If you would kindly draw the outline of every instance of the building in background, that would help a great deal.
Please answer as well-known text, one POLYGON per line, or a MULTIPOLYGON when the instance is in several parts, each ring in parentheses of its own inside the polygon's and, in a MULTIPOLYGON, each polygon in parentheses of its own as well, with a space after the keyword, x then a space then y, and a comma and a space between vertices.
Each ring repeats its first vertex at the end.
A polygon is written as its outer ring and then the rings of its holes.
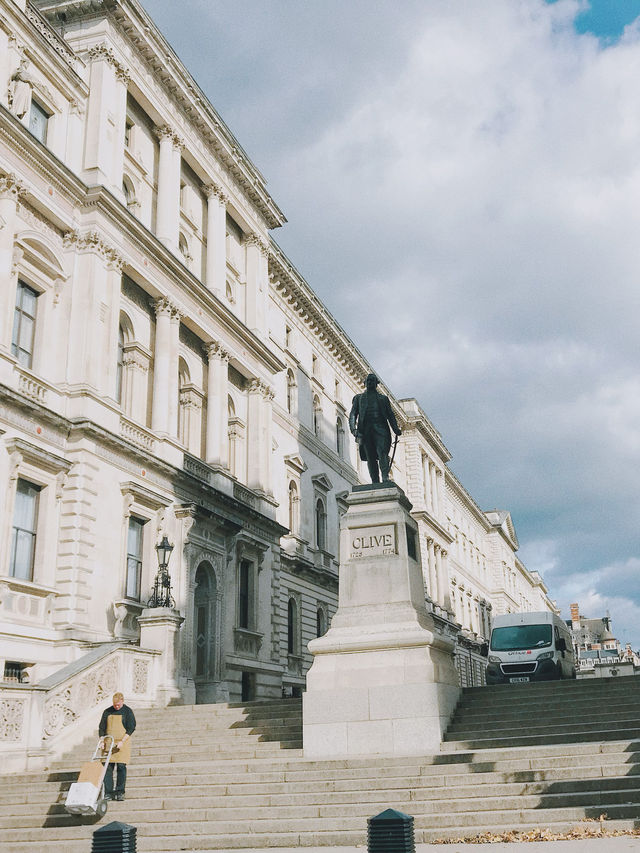
POLYGON ((572 634, 576 659, 579 665, 578 678, 609 677, 640 674, 640 658, 636 652, 632 651, 631 646, 627 643, 624 649, 612 632, 611 618, 609 614, 601 618, 588 618, 580 615, 578 602, 570 606, 571 619, 566 621, 572 634))
MULTIPOLYGON (((74 719, 80 702, 126 676, 139 706, 149 700, 162 667, 140 647, 140 620, 160 568, 156 552, 164 536, 174 546, 167 568, 175 610, 176 697, 185 702, 232 701, 300 693, 311 662, 307 642, 326 631, 337 606, 340 520, 348 491, 366 475, 348 430, 348 409, 372 368, 270 235, 286 221, 262 176, 137 0, 0 0, 0 591, 0 693, 22 721, 31 690, 60 688, 43 710, 46 731, 74 719), (115 649, 141 650, 131 662, 107 663, 115 649), (103 661, 94 681, 80 680, 103 661)), ((445 442, 414 399, 397 399, 385 384, 402 430, 393 476, 410 498, 420 531, 420 551, 428 605, 458 638, 462 683, 483 678, 477 644, 489 636, 492 613, 554 608, 542 579, 518 560, 515 528, 508 511, 483 512, 450 469, 445 442)))

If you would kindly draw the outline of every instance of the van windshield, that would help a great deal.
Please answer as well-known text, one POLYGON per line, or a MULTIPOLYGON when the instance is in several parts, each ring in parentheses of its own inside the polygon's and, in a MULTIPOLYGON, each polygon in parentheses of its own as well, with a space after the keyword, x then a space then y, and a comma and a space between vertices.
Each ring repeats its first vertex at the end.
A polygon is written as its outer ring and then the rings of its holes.
POLYGON ((495 628, 492 632, 491 639, 491 649, 497 651, 508 651, 525 650, 550 646, 552 642, 552 626, 547 624, 540 625, 521 625, 495 628))

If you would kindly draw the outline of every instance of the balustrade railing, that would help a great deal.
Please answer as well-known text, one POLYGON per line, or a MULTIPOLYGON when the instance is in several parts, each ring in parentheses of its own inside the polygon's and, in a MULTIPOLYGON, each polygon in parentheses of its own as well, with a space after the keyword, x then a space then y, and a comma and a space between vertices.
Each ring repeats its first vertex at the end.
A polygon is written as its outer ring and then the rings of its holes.
POLYGON ((101 710, 110 703, 114 692, 122 692, 133 707, 147 707, 153 704, 157 677, 155 671, 160 653, 126 645, 105 644, 90 650, 82 657, 36 685, 8 682, 0 683, 0 774, 41 768, 64 752, 75 741, 96 728, 101 710))

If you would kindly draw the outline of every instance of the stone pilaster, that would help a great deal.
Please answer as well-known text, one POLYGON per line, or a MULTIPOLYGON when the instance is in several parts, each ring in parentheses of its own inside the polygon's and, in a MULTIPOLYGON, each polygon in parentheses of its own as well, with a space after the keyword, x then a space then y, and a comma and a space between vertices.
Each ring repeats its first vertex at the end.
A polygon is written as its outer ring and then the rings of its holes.
POLYGON ((207 236, 206 269, 205 275, 207 287, 219 297, 225 294, 226 276, 226 206, 228 199, 220 187, 212 183, 205 187, 207 198, 207 236))
POLYGON ((14 248, 16 232, 16 219, 17 205, 20 197, 25 191, 24 184, 13 174, 7 174, 0 178, 0 280, 4 283, 0 290, 0 316, 2 320, 0 324, 0 350, 10 352, 16 293, 16 275, 14 269, 14 248))
POLYGON ((247 485, 251 488, 266 494, 271 493, 271 458, 272 432, 272 403, 274 395, 272 389, 260 379, 255 379, 250 383, 248 399, 248 458, 247 485))
POLYGON ((177 427, 177 354, 179 326, 179 313, 175 305, 167 298, 162 297, 154 303, 156 315, 156 332, 154 358, 152 413, 152 430, 164 435, 175 434, 177 427), (175 399, 172 406, 171 399, 172 394, 175 399))
POLYGON ((229 464, 228 453, 228 369, 229 355, 218 341, 213 341, 207 346, 208 364, 206 450, 206 461, 212 465, 227 468, 229 464))
POLYGON ((111 189, 120 197, 122 193, 122 171, 127 85, 130 78, 127 70, 117 59, 113 51, 106 43, 93 46, 88 53, 88 60, 90 64, 90 92, 87 111, 84 168, 86 181, 91 184, 101 184, 111 189))
POLYGON ((249 234, 245 239, 246 249, 247 280, 246 297, 246 325, 253 331, 262 337, 265 331, 268 291, 268 246, 258 234, 249 234))

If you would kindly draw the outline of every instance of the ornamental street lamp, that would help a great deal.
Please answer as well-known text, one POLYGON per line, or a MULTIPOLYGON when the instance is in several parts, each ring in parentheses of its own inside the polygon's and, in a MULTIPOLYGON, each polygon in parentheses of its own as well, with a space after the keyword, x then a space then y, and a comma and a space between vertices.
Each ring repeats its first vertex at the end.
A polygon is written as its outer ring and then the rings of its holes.
POLYGON ((159 568, 155 578, 152 594, 148 602, 148 607, 153 608, 160 607, 175 608, 175 602, 171 595, 171 579, 168 570, 169 560, 174 547, 168 540, 166 535, 164 535, 161 542, 156 545, 156 549, 158 558, 159 568))

